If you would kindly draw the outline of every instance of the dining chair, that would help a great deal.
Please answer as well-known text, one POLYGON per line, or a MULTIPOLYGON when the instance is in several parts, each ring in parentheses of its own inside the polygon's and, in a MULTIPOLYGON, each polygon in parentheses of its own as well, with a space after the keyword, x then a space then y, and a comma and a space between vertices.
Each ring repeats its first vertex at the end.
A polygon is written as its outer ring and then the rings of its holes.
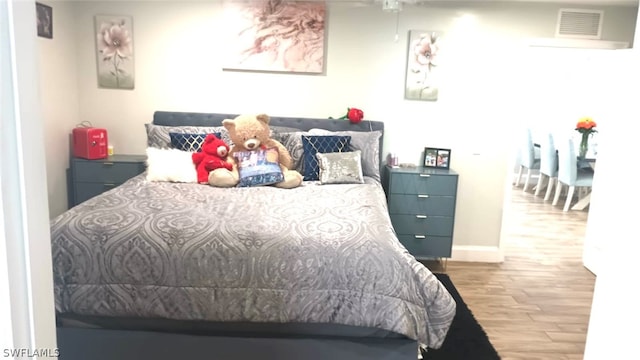
POLYGON ((554 142, 553 135, 550 133, 541 139, 540 148, 540 174, 534 195, 537 196, 543 191, 545 180, 547 180, 546 189, 544 200, 547 201, 551 198, 552 190, 557 181, 558 173, 558 154, 554 142))
POLYGON ((515 184, 516 187, 519 186, 521 178, 525 168, 527 171, 525 181, 523 188, 523 192, 526 192, 529 185, 530 179, 531 181, 532 170, 540 168, 540 158, 536 157, 536 153, 535 148, 532 137, 531 129, 526 129, 521 146, 520 153, 520 165, 518 175, 515 184))
POLYGON ((593 179, 593 172, 580 170, 578 168, 576 152, 573 139, 569 138, 560 143, 558 147, 558 179, 554 199, 552 205, 557 205, 563 185, 568 186, 567 197, 564 206, 563 211, 568 211, 572 201, 576 187, 592 187, 593 179))

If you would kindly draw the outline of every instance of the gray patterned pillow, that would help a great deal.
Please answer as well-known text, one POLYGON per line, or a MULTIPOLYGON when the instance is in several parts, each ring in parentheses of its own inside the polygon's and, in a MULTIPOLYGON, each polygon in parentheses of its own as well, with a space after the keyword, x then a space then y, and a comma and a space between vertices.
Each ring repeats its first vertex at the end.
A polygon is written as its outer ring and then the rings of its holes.
POLYGON ((314 135, 342 135, 351 136, 351 150, 360 150, 362 153, 362 167, 364 176, 368 176, 377 180, 377 181, 381 181, 380 174, 380 157, 379 142, 383 132, 379 131, 362 132, 354 131, 331 131, 323 129, 312 129, 308 132, 314 135))
POLYGON ((279 138, 280 134, 293 132, 297 132, 302 131, 298 128, 281 126, 270 126, 270 134, 271 138, 273 138, 279 141, 278 136, 279 138))
POLYGON ((289 151, 292 161, 292 170, 295 170, 302 174, 303 172, 303 158, 304 152, 302 140, 302 135, 310 135, 310 132, 298 131, 296 132, 290 132, 280 133, 273 138, 277 140, 289 151))
POLYGON ((147 123, 145 126, 147 134, 147 144, 149 147, 162 148, 172 148, 170 133, 183 133, 198 134, 219 133, 222 139, 230 148, 233 144, 230 138, 227 130, 222 126, 211 127, 197 126, 164 126, 147 123))
POLYGON ((321 184, 360 184, 364 183, 362 166, 361 165, 361 151, 357 150, 352 152, 330 153, 317 153, 316 158, 318 159, 319 173, 319 179, 321 184))

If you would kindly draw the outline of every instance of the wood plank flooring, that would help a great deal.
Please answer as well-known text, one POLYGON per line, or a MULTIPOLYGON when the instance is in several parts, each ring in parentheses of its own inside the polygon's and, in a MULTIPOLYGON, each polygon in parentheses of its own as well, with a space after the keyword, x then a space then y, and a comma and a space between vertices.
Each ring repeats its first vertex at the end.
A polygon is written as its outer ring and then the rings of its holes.
MULTIPOLYGON (((586 228, 588 211, 575 211, 563 212, 560 204, 556 207, 529 192, 523 193, 521 188, 513 188, 511 209, 505 211, 508 237, 505 250, 505 262, 500 264, 457 262, 449 261, 446 270, 467 304, 487 333, 493 345, 504 360, 515 359, 547 360, 558 359, 582 359, 584 350, 595 278, 582 264, 582 246, 586 228)), ((440 270, 433 264, 426 264, 435 271, 440 270)))

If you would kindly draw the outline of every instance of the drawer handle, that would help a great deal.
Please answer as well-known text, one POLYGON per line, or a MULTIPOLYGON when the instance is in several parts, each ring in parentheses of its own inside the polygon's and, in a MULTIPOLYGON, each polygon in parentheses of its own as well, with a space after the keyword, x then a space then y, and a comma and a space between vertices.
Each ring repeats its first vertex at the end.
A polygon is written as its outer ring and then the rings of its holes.
POLYGON ((426 178, 430 177, 430 174, 419 174, 420 177, 428 177, 426 178))
POLYGON ((424 235, 414 235, 414 238, 417 239, 426 239, 426 236, 424 235))
POLYGON ((429 195, 420 194, 419 193, 418 198, 429 198, 429 195))
POLYGON ((108 166, 112 166, 115 164, 112 162, 103 162, 103 165, 108 166))
POLYGON ((416 218, 421 219, 425 219, 428 217, 425 215, 416 215, 416 218))
POLYGON ((113 187, 117 186, 113 183, 104 183, 104 185, 103 183, 104 187, 113 187))

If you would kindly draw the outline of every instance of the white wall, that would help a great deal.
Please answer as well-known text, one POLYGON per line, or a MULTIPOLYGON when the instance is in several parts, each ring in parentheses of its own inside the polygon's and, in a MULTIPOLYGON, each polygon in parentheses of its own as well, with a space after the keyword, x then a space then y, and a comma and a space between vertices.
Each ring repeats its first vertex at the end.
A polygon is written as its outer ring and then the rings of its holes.
POLYGON ((56 345, 52 266, 47 199, 43 122, 38 88, 39 74, 35 28, 36 22, 33 2, 8 0, 0 2, 0 91, 0 184, 1 188, 0 197, 1 216, 0 237, 0 279, 0 308, 3 350, 18 349, 54 349, 56 345), (8 312, 11 318, 4 318, 8 312))
MULTIPOLYGON (((637 279, 639 273, 637 265, 637 255, 640 251, 640 231, 637 225, 637 212, 634 208, 640 201, 640 194, 620 179, 621 169, 625 179, 636 179, 640 174, 638 168, 629 164, 634 162, 637 140, 636 132, 632 131, 634 120, 640 117, 637 92, 633 91, 640 81, 640 72, 636 65, 640 59, 640 44, 629 50, 618 53, 612 73, 613 83, 618 91, 614 91, 606 98, 615 110, 609 122, 608 132, 602 134, 603 147, 598 156, 598 170, 594 176, 594 189, 592 195, 592 208, 589 214, 584 253, 584 261, 597 275, 584 355, 584 360, 596 360, 606 358, 639 358, 639 352, 636 345, 635 331, 628 331, 626 324, 633 324, 640 321, 640 313, 636 307, 638 290, 637 279)), ((640 27, 636 27, 635 34, 636 38, 640 37, 640 27)))
POLYGON ((43 4, 54 5, 53 24, 54 33, 52 39, 38 37, 37 41, 39 53, 40 85, 41 102, 44 121, 46 160, 46 168, 48 177, 49 211, 51 217, 57 216, 67 209, 67 187, 66 170, 69 165, 70 144, 69 139, 70 130, 79 122, 79 114, 76 49, 73 6, 73 2, 42 2, 43 4))
MULTIPOLYGON (((10 27, 8 26, 9 12, 8 8, 4 2, 0 2, 0 128, 2 132, 0 135, 5 132, 5 118, 14 117, 14 112, 12 104, 13 100, 13 86, 9 80, 12 75, 10 60, 10 39, 9 35, 10 27)), ((8 154, 4 151, 0 151, 0 291, 4 294, 8 294, 10 287, 10 279, 9 254, 6 237, 7 238, 5 222, 4 205, 4 191, 6 179, 3 180, 4 174, 4 165, 8 162, 5 158, 8 154)), ((0 323, 4 325, 0 327, 0 348, 4 349, 13 347, 14 341, 14 328, 12 316, 12 309, 10 296, 0 296, 0 323)), ((0 147, 4 142, 2 140, 0 147)))
POLYGON ((637 205, 640 201, 640 193, 634 191, 633 180, 640 176, 640 169, 633 165, 637 148, 637 135, 633 128, 634 121, 640 117, 640 108, 637 104, 638 94, 634 89, 640 81, 640 72, 637 68, 637 64, 640 59, 640 49, 636 48, 620 53, 616 60, 616 67, 612 70, 618 90, 614 92, 606 99, 616 110, 608 120, 607 132, 601 132, 602 147, 598 155, 597 171, 594 176, 594 184, 585 243, 585 261, 597 274, 584 358, 590 360, 607 358, 628 359, 639 357, 635 332, 627 330, 626 325, 640 322, 640 313, 637 308, 638 276, 637 256, 640 251, 640 230, 637 225, 637 205))
MULTIPOLYGON (((367 119, 384 120, 386 128, 384 150, 398 152, 401 162, 419 163, 424 146, 452 148, 452 168, 460 173, 459 196, 454 242, 455 246, 499 246, 505 176, 512 142, 503 135, 515 129, 531 100, 518 97, 523 71, 515 61, 523 37, 548 37, 554 34, 558 5, 460 3, 453 5, 406 6, 399 18, 399 40, 394 42, 396 16, 383 12, 379 6, 358 6, 330 3, 327 24, 326 74, 317 76, 222 71, 224 52, 224 22, 221 2, 167 2, 73 2, 76 34, 78 91, 80 120, 107 128, 116 153, 142 153, 146 147, 143 123, 150 122, 153 111, 164 110, 239 113, 265 112, 271 115, 317 117, 341 116, 349 106, 363 108, 367 119), (133 15, 136 86, 134 90, 97 89, 93 26, 93 17, 96 13, 133 15), (410 29, 443 31, 448 41, 442 73, 444 78, 438 102, 404 101, 403 90, 407 44, 407 34, 410 29)), ((614 30, 605 24, 605 36, 615 36, 611 40, 631 40, 636 8, 608 8, 605 17, 614 30)))

